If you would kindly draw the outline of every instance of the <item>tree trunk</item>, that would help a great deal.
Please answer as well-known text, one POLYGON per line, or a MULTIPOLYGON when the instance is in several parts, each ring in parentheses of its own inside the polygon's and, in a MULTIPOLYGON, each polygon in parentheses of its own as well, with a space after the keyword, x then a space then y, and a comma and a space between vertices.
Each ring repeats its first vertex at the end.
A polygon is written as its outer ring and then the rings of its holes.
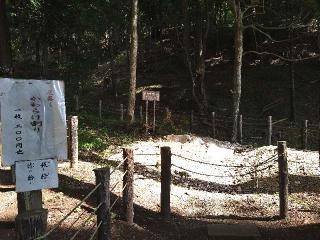
POLYGON ((235 16, 235 21, 234 25, 235 31, 235 58, 234 62, 233 85, 233 124, 231 140, 233 142, 237 141, 238 122, 241 94, 241 71, 242 67, 243 45, 243 32, 242 13, 240 4, 240 0, 234 0, 233 3, 234 12, 235 16))
POLYGON ((195 27, 196 29, 196 62, 195 60, 196 65, 195 74, 196 72, 195 83, 193 86, 193 98, 197 105, 201 113, 206 113, 207 109, 207 103, 205 83, 205 63, 206 41, 208 33, 208 17, 205 28, 204 26, 204 3, 202 0, 198 0, 197 5, 197 19, 195 27))
MULTIPOLYGON (((296 121, 296 106, 295 102, 296 98, 295 85, 295 66, 294 62, 291 62, 290 65, 290 106, 290 121, 291 123, 295 123, 296 121)), ((293 39, 293 29, 290 29, 289 33, 290 43, 290 57, 291 59, 295 58, 294 46, 293 39)), ((293 23, 293 20, 292 21, 293 23)))
POLYGON ((130 57, 130 85, 129 90, 128 107, 127 114, 130 125, 134 120, 135 105, 136 97, 136 82, 137 62, 138 40, 138 33, 137 29, 138 17, 138 0, 132 0, 132 5, 131 32, 131 36, 130 57))
POLYGON ((9 29, 6 12, 6 5, 5 0, 0 0, 0 73, 4 73, 6 75, 12 75, 12 60, 10 42, 10 38, 9 29))
POLYGON ((290 121, 291 123, 295 123, 296 121, 296 106, 295 101, 296 97, 295 86, 295 66, 293 62, 291 62, 290 65, 290 76, 291 80, 290 93, 290 121))
POLYGON ((47 79, 48 71, 48 53, 49 55, 48 49, 48 45, 46 39, 44 42, 43 40, 42 46, 41 63, 41 77, 45 79, 46 77, 47 79))
POLYGON ((187 50, 185 51, 189 52, 191 46, 190 41, 190 20, 188 7, 188 0, 184 0, 182 1, 183 17, 183 47, 187 50))

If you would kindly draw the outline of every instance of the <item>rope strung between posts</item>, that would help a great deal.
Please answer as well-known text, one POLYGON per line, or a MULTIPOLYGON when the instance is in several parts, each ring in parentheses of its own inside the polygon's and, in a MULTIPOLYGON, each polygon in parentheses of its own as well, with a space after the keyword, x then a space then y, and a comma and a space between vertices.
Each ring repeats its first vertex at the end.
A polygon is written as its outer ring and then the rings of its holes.
POLYGON ((186 157, 182 156, 183 155, 172 154, 172 156, 174 156, 190 161, 200 163, 206 165, 216 166, 220 167, 224 167, 239 168, 247 167, 248 166, 236 165, 227 165, 217 164, 205 162, 200 161, 196 160, 186 157))
POLYGON ((85 220, 80 226, 76 233, 68 240, 74 240, 83 229, 83 228, 87 222, 89 222, 94 215, 95 217, 95 214, 97 211, 102 205, 103 204, 105 203, 103 202, 101 202, 94 210, 85 220))
POLYGON ((79 214, 79 215, 73 223, 71 224, 70 225, 67 230, 67 234, 68 233, 71 231, 71 227, 73 227, 80 219, 86 212, 86 210, 83 210, 81 214, 79 214))
POLYGON ((228 177, 230 178, 234 176, 217 175, 213 175, 209 174, 201 173, 186 169, 180 166, 174 165, 176 164, 170 164, 173 166, 180 169, 185 171, 188 172, 193 173, 199 175, 210 177, 219 177, 221 178, 228 177))
MULTIPOLYGON (((183 155, 172 154, 172 156, 174 156, 190 161, 206 165, 221 167, 230 168, 250 168, 253 166, 237 165, 227 165, 211 163, 207 162, 203 162, 198 160, 195 160, 187 157, 181 156, 183 155)), ((258 167, 272 161, 276 158, 277 158, 277 155, 276 155, 269 158, 265 161, 261 163, 254 167, 258 167)))
POLYGON ((158 153, 143 153, 139 154, 135 154, 135 156, 160 156, 160 154, 158 153))
POLYGON ((34 240, 41 240, 46 238, 47 237, 59 227, 74 211, 79 207, 91 196, 92 196, 101 185, 101 183, 99 183, 82 199, 79 203, 66 214, 55 226, 42 236, 39 237, 34 240))
MULTIPOLYGON (((121 197, 120 194, 119 195, 116 199, 112 204, 110 207, 110 211, 111 211, 116 203, 120 198, 121 197)), ((127 187, 127 182, 122 189, 121 192, 127 187)))
MULTIPOLYGON (((215 175, 203 173, 198 172, 191 170, 185 168, 172 163, 171 165, 177 168, 191 173, 208 177, 212 177, 227 178, 232 178, 236 177, 236 175, 232 175, 228 176, 224 175, 215 175)), ((256 173, 261 172, 272 167, 272 165, 268 165, 268 166, 261 169, 257 169, 243 174, 240 174, 237 176, 242 177, 256 173)), ((277 158, 277 156, 272 156, 272 157, 263 162, 258 164, 254 166, 243 166, 246 167, 253 168, 257 168, 271 162, 275 161, 277 158)), ((225 167, 224 164, 223 167, 225 167)))
POLYGON ((122 166, 127 159, 127 157, 125 158, 111 171, 110 176, 117 170, 121 167, 119 166, 122 166))
POLYGON ((96 227, 89 240, 93 240, 102 223, 102 221, 100 221, 100 222, 97 227, 96 227))

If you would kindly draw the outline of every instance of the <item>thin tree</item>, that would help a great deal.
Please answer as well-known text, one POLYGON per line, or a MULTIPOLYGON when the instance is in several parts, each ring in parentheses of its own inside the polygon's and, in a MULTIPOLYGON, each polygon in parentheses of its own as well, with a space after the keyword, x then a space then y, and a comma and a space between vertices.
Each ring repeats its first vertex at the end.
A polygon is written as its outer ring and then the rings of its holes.
POLYGON ((231 140, 234 143, 237 139, 238 119, 240 106, 241 94, 241 79, 243 48, 243 13, 240 4, 240 0, 231 0, 230 2, 232 11, 233 11, 235 21, 234 22, 234 39, 235 55, 233 75, 233 91, 232 89, 233 97, 233 107, 232 111, 233 115, 233 124, 231 140))
POLYGON ((128 104, 127 115, 129 123, 132 124, 134 121, 135 104, 136 100, 136 86, 137 64, 138 42, 138 33, 137 29, 138 21, 138 0, 132 0, 131 24, 130 49, 130 82, 129 91, 128 104))
POLYGON ((4 0, 0 0, 0 73, 4 73, 6 75, 11 75, 12 73, 12 60, 10 42, 9 28, 7 19, 6 10, 6 1, 4 0))

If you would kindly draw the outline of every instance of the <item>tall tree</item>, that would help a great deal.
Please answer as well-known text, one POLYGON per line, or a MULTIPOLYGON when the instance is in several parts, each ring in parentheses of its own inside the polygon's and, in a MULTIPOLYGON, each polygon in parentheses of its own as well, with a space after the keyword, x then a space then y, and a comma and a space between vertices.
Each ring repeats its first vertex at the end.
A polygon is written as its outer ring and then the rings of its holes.
POLYGON ((130 83, 129 90, 128 105, 127 114, 130 125, 134 120, 135 105, 136 99, 136 86, 137 64, 138 42, 138 32, 137 28, 138 22, 138 0, 132 0, 131 19, 131 34, 130 43, 131 41, 130 48, 130 83))
POLYGON ((13 73, 12 72, 12 60, 10 42, 9 28, 8 24, 6 6, 6 1, 4 0, 0 0, 0 73, 9 74, 13 73))
POLYGON ((234 45, 235 51, 233 77, 233 110, 232 108, 233 116, 233 124, 231 140, 234 143, 237 139, 238 120, 239 114, 241 95, 241 73, 242 67, 243 45, 243 13, 241 9, 240 0, 232 0, 231 5, 234 16, 235 21, 234 22, 234 45))

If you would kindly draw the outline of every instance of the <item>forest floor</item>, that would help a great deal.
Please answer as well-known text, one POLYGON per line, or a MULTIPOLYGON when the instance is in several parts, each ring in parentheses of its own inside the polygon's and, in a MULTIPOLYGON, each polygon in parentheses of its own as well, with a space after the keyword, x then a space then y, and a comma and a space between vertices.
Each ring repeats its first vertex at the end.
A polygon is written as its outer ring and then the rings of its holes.
MULTIPOLYGON (((164 138, 158 138, 135 142, 127 145, 134 149, 135 167, 134 195, 135 213, 135 225, 129 226, 119 219, 121 203, 119 199, 112 211, 112 229, 113 239, 125 240, 138 239, 208 239, 206 225, 218 223, 229 224, 253 224, 257 226, 264 239, 285 240, 289 239, 314 240, 320 239, 320 204, 318 200, 320 196, 319 161, 318 153, 309 151, 288 150, 288 160, 290 179, 289 220, 280 220, 277 215, 279 210, 276 153, 276 146, 271 146, 256 148, 223 142, 207 138, 203 138, 186 135, 170 135, 164 138), (170 221, 165 221, 159 216, 160 204, 160 158, 159 154, 161 146, 170 146, 172 153, 172 178, 171 199, 172 217, 170 221)), ((68 163, 59 163, 59 189, 43 190, 43 206, 49 210, 48 223, 50 229, 94 187, 95 178, 92 170, 106 163, 96 152, 82 152, 78 169, 70 169, 68 163)), ((8 169, 1 167, 0 224, 0 239, 14 239, 14 219, 17 213, 15 186, 10 185, 10 173, 8 169)), ((77 231, 81 229, 80 239, 89 239, 91 229, 95 222, 95 217, 83 225, 84 220, 91 214, 95 205, 94 198, 90 198, 69 217, 53 234, 49 239, 69 239, 77 231)), ((117 166, 122 157, 120 145, 109 158, 109 166, 117 166)), ((117 169, 111 177, 111 186, 121 181, 123 172, 117 169)), ((122 184, 118 184, 110 196, 112 202, 120 195, 122 184)))

